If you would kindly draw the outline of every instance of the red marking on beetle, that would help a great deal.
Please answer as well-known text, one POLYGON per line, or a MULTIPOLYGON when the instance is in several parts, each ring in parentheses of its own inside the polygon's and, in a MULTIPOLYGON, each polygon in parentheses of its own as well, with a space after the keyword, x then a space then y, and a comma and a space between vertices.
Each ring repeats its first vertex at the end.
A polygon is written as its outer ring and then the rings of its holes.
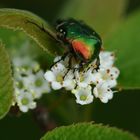
POLYGON ((82 41, 73 40, 72 42, 72 46, 75 51, 80 53, 81 54, 82 54, 85 59, 89 59, 90 57, 90 52, 88 48, 85 44, 86 43, 80 42, 82 41))

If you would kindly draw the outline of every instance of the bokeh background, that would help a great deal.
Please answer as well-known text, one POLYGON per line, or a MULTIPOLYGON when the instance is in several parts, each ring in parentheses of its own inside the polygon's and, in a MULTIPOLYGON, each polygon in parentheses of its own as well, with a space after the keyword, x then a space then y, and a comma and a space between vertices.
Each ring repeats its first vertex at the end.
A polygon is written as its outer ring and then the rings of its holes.
MULTIPOLYGON (((8 140, 23 140, 28 139, 33 140, 37 140, 47 131, 57 126, 68 125, 73 123, 78 122, 92 121, 96 123, 101 123, 120 128, 131 132, 140 137, 140 90, 135 90, 127 91, 127 90, 115 94, 114 98, 108 104, 104 104, 97 100, 92 104, 84 106, 79 105, 75 103, 75 99, 69 95, 64 95, 61 90, 53 94, 45 95, 38 103, 39 107, 37 109, 26 114, 19 114, 16 109, 12 110, 3 120, 0 120, 0 135, 1 139, 8 140), (45 122, 42 122, 42 118, 41 118, 44 114, 46 115, 45 122)), ((115 1, 107 0, 93 0, 97 6, 94 6, 91 0, 80 0, 84 2, 80 4, 78 0, 20 0, 0 0, 0 8, 12 8, 28 10, 42 17, 48 22, 53 25, 58 17, 62 17, 73 16, 86 21, 90 25, 94 26, 96 30, 100 33, 103 38, 104 39, 108 38, 109 35, 116 30, 121 22, 135 11, 140 9, 140 0, 117 0, 117 5, 115 1), (103 18, 105 12, 108 13, 108 18, 107 16, 103 18), (98 12, 94 14, 94 9, 98 12), (84 8, 79 10, 78 7, 84 8), (87 8, 88 4, 91 7, 87 8), (90 13, 88 18, 87 13, 90 13), (71 7, 68 6, 71 5, 71 7)), ((5 43, 9 46, 12 45, 6 40, 11 37, 12 32, 3 30, 0 30, 0 37, 2 37, 5 43)), ((11 42, 15 45, 19 45, 14 42, 11 42)), ((22 36, 20 39, 22 40, 22 36)))

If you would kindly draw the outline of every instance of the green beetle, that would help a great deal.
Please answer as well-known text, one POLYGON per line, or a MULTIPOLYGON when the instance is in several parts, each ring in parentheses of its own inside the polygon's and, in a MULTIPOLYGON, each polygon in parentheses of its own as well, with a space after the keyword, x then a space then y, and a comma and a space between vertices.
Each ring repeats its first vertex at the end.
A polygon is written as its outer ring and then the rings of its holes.
POLYGON ((96 59, 97 59, 96 64, 96 68, 94 69, 98 70, 99 68, 100 63, 99 54, 101 49, 102 43, 102 41, 99 35, 90 27, 81 21, 77 21, 77 20, 70 18, 72 19, 62 20, 58 20, 55 28, 56 30, 56 35, 52 35, 52 33, 45 29, 43 26, 41 27, 35 23, 31 21, 26 21, 35 25, 48 34, 52 37, 57 41, 62 43, 68 48, 68 52, 63 55, 62 59, 57 61, 55 64, 62 60, 63 59, 64 60, 67 55, 70 54, 76 58, 74 59, 80 60, 81 67, 86 66, 96 59))
POLYGON ((80 62, 84 64, 88 64, 90 63, 94 60, 97 59, 96 63, 97 67, 96 69, 98 69, 100 64, 99 55, 101 49, 102 43, 102 41, 99 35, 91 28, 84 23, 80 21, 78 21, 74 19, 69 19, 65 20, 60 20, 58 21, 56 26, 57 36, 58 40, 62 41, 66 47, 68 47, 70 53, 73 54, 74 57, 82 61, 80 62))

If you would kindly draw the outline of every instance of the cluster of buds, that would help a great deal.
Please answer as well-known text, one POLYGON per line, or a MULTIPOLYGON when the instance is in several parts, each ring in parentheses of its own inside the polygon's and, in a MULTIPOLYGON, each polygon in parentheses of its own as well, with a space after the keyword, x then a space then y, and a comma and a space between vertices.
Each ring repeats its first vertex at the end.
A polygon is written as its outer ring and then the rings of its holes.
POLYGON ((15 92, 13 105, 17 104, 19 108, 22 112, 26 112, 30 109, 32 109, 36 108, 36 99, 37 99, 41 98, 44 93, 49 93, 52 89, 55 90, 64 89, 70 91, 76 98, 76 103, 83 105, 88 104, 92 102, 94 98, 98 98, 102 101, 100 102, 106 103, 111 99, 113 98, 113 93, 117 91, 115 91, 111 90, 117 85, 117 79, 120 73, 117 67, 114 66, 115 58, 114 53, 105 51, 101 51, 99 56, 100 60, 100 64, 99 69, 95 69, 96 61, 97 60, 95 60, 86 67, 83 67, 83 69, 80 69, 80 64, 75 61, 68 55, 64 60, 62 60, 62 56, 57 56, 54 60, 54 64, 52 68, 51 66, 51 70, 47 70, 45 74, 44 73, 42 69, 41 71, 39 64, 36 62, 32 60, 27 57, 23 58, 17 57, 13 59, 13 66, 14 80, 15 92), (70 68, 69 64, 70 60, 72 65, 70 68))
POLYGON ((39 64, 36 62, 27 57, 22 58, 18 57, 17 57, 13 59, 13 64, 14 82, 15 92, 14 96, 14 100, 13 105, 17 104, 17 105, 22 112, 26 112, 30 109, 32 109, 36 108, 36 99, 37 99, 41 98, 44 93, 49 93, 51 89, 50 88, 49 84, 47 83, 43 77, 44 73, 40 68, 39 64))

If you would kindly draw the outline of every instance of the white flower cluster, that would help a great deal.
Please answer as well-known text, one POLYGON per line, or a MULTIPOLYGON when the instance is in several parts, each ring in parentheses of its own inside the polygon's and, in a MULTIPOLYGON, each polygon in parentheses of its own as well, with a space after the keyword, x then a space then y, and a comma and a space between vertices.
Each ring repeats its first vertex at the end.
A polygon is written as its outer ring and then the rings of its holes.
POLYGON ((61 56, 56 57, 54 61, 55 62, 59 61, 60 59, 61 61, 55 64, 51 69, 52 70, 47 71, 44 76, 47 82, 51 84, 52 89, 57 90, 63 88, 67 90, 69 90, 75 95, 77 103, 82 105, 87 104, 93 102, 94 97, 99 98, 103 103, 107 103, 108 101, 109 100, 113 98, 113 93, 116 92, 112 90, 117 84, 117 79, 119 75, 119 70, 113 65, 115 60, 115 58, 114 53, 105 51, 101 51, 99 56, 100 58, 100 65, 98 71, 95 70, 95 64, 96 60, 91 63, 87 68, 84 68, 84 70, 80 71, 76 68, 80 67, 80 64, 72 63, 72 68, 69 68, 69 61, 70 57, 68 55, 65 59, 65 60, 61 60, 61 59, 61 56))
POLYGON ((15 96, 14 100, 13 105, 17 104, 19 108, 22 112, 26 112, 30 109, 34 109, 36 107, 36 103, 35 100, 40 98, 41 97, 43 93, 47 93, 50 92, 50 85, 46 83, 45 79, 43 77, 43 72, 40 68, 39 64, 38 63, 31 60, 30 58, 26 57, 23 58, 17 57, 13 59, 13 64, 14 80, 15 92, 15 96))

